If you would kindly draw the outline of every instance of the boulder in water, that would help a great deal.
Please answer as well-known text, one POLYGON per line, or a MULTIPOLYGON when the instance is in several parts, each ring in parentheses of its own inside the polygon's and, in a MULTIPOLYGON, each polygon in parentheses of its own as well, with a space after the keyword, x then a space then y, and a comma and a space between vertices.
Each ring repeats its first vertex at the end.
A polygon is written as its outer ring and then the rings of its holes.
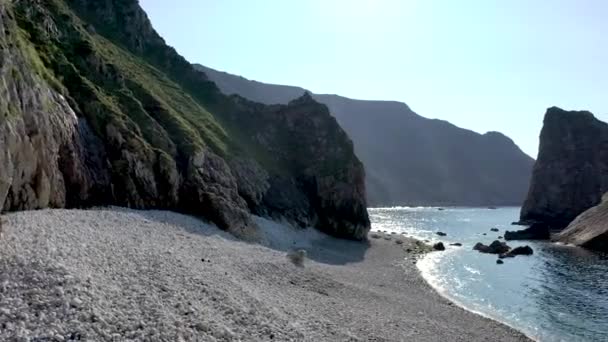
POLYGON ((496 262, 496 264, 504 264, 504 261, 500 259, 497 259, 496 262))
POLYGON ((441 236, 446 236, 447 234, 443 232, 439 231, 441 232, 436 232, 436 235, 441 236))
POLYGON ((527 246, 519 246, 507 252, 500 255, 499 257, 502 258, 507 258, 514 257, 518 255, 532 255, 534 250, 530 247, 526 245, 527 246))
POLYGON ((462 243, 451 243, 450 246, 460 246, 458 247, 462 246, 462 243))
POLYGON ((445 247, 443 243, 442 242, 438 242, 433 245, 433 249, 437 251, 441 251, 445 250, 445 247))
POLYGON ((489 246, 485 245, 482 243, 477 243, 473 248, 473 250, 476 250, 482 253, 497 254, 502 254, 507 252, 511 249, 510 248, 505 242, 501 242, 497 240, 494 240, 489 246))
POLYGON ((498 232, 500 230, 497 228, 491 228, 490 231, 494 232, 498 232))

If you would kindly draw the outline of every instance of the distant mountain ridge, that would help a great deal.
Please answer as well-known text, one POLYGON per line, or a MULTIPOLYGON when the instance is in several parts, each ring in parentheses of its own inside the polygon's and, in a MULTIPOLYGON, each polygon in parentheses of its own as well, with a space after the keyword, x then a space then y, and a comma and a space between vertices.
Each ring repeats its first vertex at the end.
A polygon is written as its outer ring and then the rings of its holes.
MULTIPOLYGON (((446 121, 425 118, 412 111, 406 104, 394 101, 377 101, 355 100, 335 95, 314 94, 314 99, 328 106, 331 113, 353 141, 356 153, 365 165, 368 202, 373 206, 408 205, 521 205, 527 193, 534 160, 519 149, 511 139, 498 132, 490 132, 483 134, 460 128, 446 121)), ((194 65, 217 84, 221 91, 227 94, 236 94, 253 101, 268 104, 284 104, 308 91, 300 87, 269 84, 254 81, 199 65, 194 65)))

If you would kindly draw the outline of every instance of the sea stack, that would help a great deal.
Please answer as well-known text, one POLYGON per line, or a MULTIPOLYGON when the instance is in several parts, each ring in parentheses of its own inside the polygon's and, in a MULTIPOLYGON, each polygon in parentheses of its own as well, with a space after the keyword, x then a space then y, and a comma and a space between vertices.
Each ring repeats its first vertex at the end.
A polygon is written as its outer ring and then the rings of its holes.
POLYGON ((539 155, 534 168, 529 192, 521 211, 521 223, 541 223, 548 226, 553 230, 560 230, 564 228, 582 212, 598 204, 602 196, 608 189, 608 124, 596 119, 589 111, 566 111, 556 107, 547 109, 540 137, 539 155))

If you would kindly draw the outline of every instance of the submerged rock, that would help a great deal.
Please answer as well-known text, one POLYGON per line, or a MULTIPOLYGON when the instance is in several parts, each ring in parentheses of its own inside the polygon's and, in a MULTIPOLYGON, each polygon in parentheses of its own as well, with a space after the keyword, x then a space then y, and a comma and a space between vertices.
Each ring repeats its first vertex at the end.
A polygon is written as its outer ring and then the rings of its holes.
POLYGON ((496 264, 504 264, 504 261, 500 259, 497 259, 496 262, 496 264))
POLYGON ((507 252, 500 255, 499 258, 509 258, 514 257, 518 255, 532 255, 534 250, 530 247, 526 245, 527 246, 519 246, 507 252))
POLYGON ((462 246, 462 243, 450 243, 450 246, 462 246))
POLYGON ((473 250, 476 250, 482 253, 496 254, 500 254, 508 252, 510 248, 505 242, 501 242, 497 240, 494 240, 489 246, 484 244, 480 242, 476 244, 473 248, 473 250))
POLYGON ((439 231, 441 232, 436 232, 436 235, 441 236, 446 236, 447 234, 443 232, 439 231))
POLYGON ((540 223, 533 223, 530 227, 523 230, 515 231, 506 231, 504 235, 505 240, 546 240, 550 238, 550 231, 548 226, 544 224, 540 223))
POLYGON ((490 231, 494 232, 498 232, 500 230, 497 228, 491 228, 490 231))

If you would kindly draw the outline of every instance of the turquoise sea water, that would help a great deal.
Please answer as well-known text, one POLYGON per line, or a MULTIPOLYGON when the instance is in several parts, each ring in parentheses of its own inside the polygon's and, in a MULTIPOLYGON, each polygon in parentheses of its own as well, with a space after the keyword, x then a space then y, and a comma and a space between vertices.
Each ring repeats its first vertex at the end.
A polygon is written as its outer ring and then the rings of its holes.
POLYGON ((509 224, 518 219, 519 208, 512 207, 493 210, 485 208, 446 208, 442 210, 427 207, 413 208, 398 207, 369 209, 373 230, 393 231, 424 240, 441 241, 448 247, 446 251, 430 253, 417 263, 426 280, 442 294, 468 309, 505 323, 540 341, 608 341, 608 255, 591 252, 576 247, 562 246, 546 242, 508 241, 511 247, 528 244, 534 249, 534 255, 505 259, 502 265, 496 264, 496 255, 482 254, 472 250, 473 245, 478 242, 488 244, 504 234, 504 230, 514 230, 523 228, 509 224), (463 247, 447 246, 455 242, 463 243, 463 247), (447 233, 443 238, 435 234, 439 231, 447 233), (499 228, 498 232, 489 231, 492 227, 499 228))

